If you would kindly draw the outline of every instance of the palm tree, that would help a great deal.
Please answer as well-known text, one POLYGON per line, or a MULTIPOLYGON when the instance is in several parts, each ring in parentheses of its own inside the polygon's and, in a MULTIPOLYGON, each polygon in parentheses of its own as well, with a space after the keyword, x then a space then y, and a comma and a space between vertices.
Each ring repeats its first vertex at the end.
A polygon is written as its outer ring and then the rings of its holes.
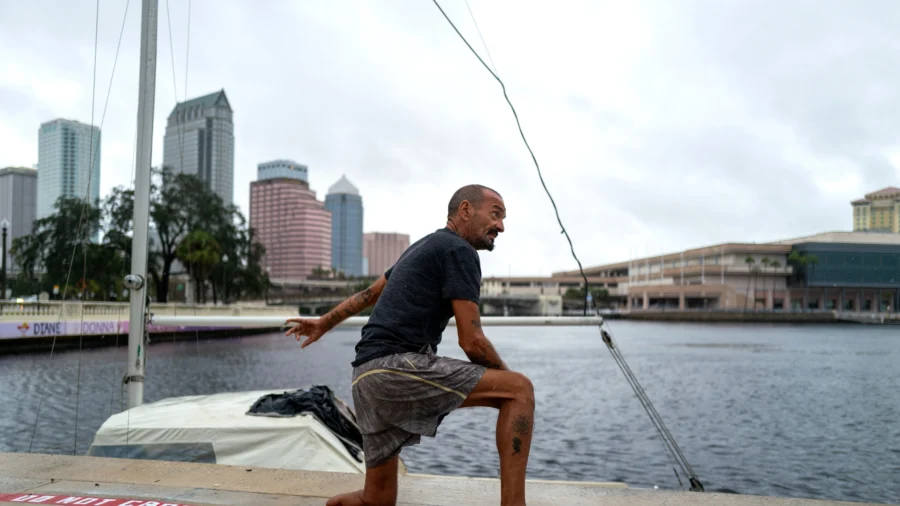
POLYGON ((804 289, 804 304, 802 308, 804 312, 807 310, 808 298, 808 279, 806 276, 805 268, 809 261, 806 255, 795 250, 790 253, 787 260, 788 264, 792 264, 798 267, 797 273, 803 272, 804 277, 803 281, 804 289))
POLYGON ((221 247, 212 235, 202 230, 195 230, 186 235, 176 248, 177 257, 187 267, 196 285, 196 303, 206 303, 206 282, 214 267, 221 262, 221 247))
MULTIPOLYGON (((755 263, 755 259, 749 255, 745 258, 745 262, 747 265, 751 276, 753 271, 752 267, 755 263)), ((747 289, 745 299, 745 311, 747 308, 747 303, 749 299, 750 285, 750 279, 748 277, 747 289)))
POLYGON ((751 269, 753 287, 754 305, 753 310, 756 311, 758 298, 757 295, 757 283, 760 271, 760 268, 754 265, 751 269))
POLYGON ((766 256, 760 261, 763 266, 762 273, 763 271, 763 282, 764 300, 763 304, 764 310, 767 309, 768 295, 766 285, 767 287, 766 278, 766 268, 770 265, 770 261, 766 256))
MULTIPOLYGON (((818 258, 814 255, 806 255, 806 262, 810 267, 810 275, 807 279, 809 283, 811 279, 815 277, 815 266, 818 262, 818 258)), ((824 298, 821 302, 824 307, 825 304, 824 298)), ((823 295, 824 297, 824 292, 823 295)))
MULTIPOLYGON (((781 263, 777 260, 772 260, 769 264, 775 274, 777 274, 777 273, 781 266, 781 263)), ((774 281, 773 279, 773 293, 774 291, 774 281)), ((774 292, 773 294, 773 304, 774 302, 774 292)), ((787 290, 787 286, 786 285, 785 290, 787 290)), ((781 308, 785 309, 784 307, 781 308)))

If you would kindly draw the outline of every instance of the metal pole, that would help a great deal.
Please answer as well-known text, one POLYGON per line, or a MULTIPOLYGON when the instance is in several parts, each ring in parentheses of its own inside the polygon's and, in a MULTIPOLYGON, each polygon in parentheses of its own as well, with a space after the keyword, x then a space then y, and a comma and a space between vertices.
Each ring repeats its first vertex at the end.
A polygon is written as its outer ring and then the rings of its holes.
POLYGON ((133 222, 134 226, 131 273, 126 279, 130 297, 130 307, 128 357, 128 375, 126 379, 128 385, 129 409, 143 404, 143 390, 146 359, 146 338, 147 323, 145 319, 147 274, 150 181, 151 177, 151 161, 157 49, 157 28, 158 0, 142 0, 142 9, 140 61, 137 131, 137 155, 135 179, 133 222))
POLYGON ((6 248, 8 222, 4 219, 0 224, 0 228, 2 228, 2 265, 0 265, 0 300, 6 299, 6 275, 7 265, 6 261, 7 255, 7 246, 6 248))

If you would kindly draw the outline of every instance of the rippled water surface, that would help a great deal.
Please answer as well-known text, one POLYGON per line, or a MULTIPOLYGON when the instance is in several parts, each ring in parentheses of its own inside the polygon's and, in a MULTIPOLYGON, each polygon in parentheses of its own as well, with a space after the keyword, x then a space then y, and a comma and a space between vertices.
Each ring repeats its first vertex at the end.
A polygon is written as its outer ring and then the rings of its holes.
MULTIPOLYGON (((900 328, 869 326, 752 326, 665 324, 612 321, 612 330, 627 360, 707 490, 725 490, 737 493, 899 503, 900 493, 900 328)), ((679 488, 677 479, 648 418, 594 328, 488 328, 488 334, 507 363, 530 376, 536 387, 537 409, 529 478, 623 482, 640 487, 679 488)), ((34 433, 33 452, 85 453, 96 430, 109 414, 120 409, 125 346, 63 353, 0 356, 0 452, 27 452, 34 433), (35 423, 41 390, 45 391, 40 419, 35 423)), ((339 329, 306 350, 279 334, 173 343, 158 335, 150 348, 145 400, 149 402, 172 396, 256 389, 287 389, 325 383, 350 403, 350 364, 359 330, 339 329)), ((494 442, 496 412, 486 407, 459 411, 446 418, 437 437, 401 454, 411 472, 496 477, 499 463, 494 442)), ((464 359, 451 327, 438 353, 464 359)))

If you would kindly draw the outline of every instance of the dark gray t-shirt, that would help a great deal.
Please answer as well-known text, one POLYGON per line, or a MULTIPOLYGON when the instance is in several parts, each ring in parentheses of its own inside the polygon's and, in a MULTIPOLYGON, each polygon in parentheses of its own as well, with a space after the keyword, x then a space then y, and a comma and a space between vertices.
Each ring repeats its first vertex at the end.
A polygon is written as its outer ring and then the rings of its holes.
POLYGON ((397 353, 419 352, 428 344, 436 352, 446 325, 453 314, 451 299, 462 299, 480 303, 481 268, 479 256, 475 248, 449 228, 442 228, 422 238, 409 247, 385 274, 388 281, 381 294, 366 325, 362 329, 362 337, 356 347, 356 359, 351 363, 355 367, 373 359, 397 353))

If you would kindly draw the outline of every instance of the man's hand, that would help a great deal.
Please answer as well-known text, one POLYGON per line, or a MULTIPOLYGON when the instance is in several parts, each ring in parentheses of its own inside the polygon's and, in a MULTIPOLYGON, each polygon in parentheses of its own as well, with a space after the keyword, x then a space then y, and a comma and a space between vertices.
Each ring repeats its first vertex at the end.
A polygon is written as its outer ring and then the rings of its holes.
POLYGON ((320 339, 326 333, 346 319, 375 304, 387 283, 387 278, 383 274, 371 286, 347 299, 320 318, 293 318, 286 320, 285 324, 290 323, 297 323, 294 327, 286 332, 286 336, 293 335, 298 342, 302 336, 308 337, 300 346, 304 348, 320 339))
POLYGON ((294 327, 287 331, 285 335, 289 336, 293 334, 296 340, 300 341, 301 337, 306 336, 308 337, 301 345, 302 349, 317 341, 327 332, 325 325, 321 318, 292 318, 285 321, 285 324, 290 323, 297 323, 294 327))

